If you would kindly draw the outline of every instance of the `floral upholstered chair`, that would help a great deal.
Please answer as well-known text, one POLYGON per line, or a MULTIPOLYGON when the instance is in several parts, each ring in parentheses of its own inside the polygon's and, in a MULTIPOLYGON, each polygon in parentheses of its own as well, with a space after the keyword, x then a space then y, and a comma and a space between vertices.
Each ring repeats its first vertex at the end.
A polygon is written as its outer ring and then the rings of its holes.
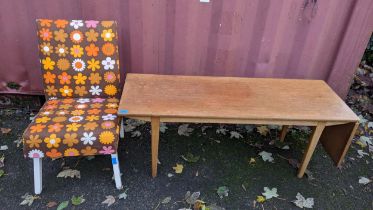
POLYGON ((116 114, 119 101, 119 64, 116 22, 112 21, 55 20, 41 19, 37 21, 40 59, 45 93, 47 101, 23 134, 24 152, 24 157, 33 159, 34 167, 34 185, 36 194, 40 194, 42 189, 42 158, 46 157, 53 158, 76 156, 111 155, 116 186, 119 190, 122 186, 117 151, 119 136, 119 121, 116 114))

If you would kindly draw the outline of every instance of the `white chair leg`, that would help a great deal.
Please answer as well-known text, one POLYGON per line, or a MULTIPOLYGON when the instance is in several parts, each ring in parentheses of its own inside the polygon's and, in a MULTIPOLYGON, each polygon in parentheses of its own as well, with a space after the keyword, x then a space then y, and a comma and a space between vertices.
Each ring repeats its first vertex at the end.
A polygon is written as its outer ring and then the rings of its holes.
POLYGON ((42 190, 42 158, 33 158, 34 177, 34 190, 35 194, 40 194, 42 190))
POLYGON ((124 122, 123 118, 121 118, 120 125, 120 138, 124 138, 124 125, 123 120, 124 122))
POLYGON ((122 185, 120 172, 119 165, 118 154, 111 154, 112 163, 113 167, 114 177, 117 190, 118 189, 122 189, 123 187, 122 185))

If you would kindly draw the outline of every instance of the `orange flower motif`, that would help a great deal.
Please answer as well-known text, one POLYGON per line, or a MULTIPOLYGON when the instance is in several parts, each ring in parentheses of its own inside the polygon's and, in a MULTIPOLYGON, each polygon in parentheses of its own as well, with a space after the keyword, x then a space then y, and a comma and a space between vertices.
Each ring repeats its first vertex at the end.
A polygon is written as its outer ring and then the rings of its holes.
POLYGON ((52 61, 50 57, 46 57, 45 59, 42 59, 43 68, 46 70, 53 70, 54 68, 55 62, 53 60, 52 61))
POLYGON ((65 104, 70 104, 74 102, 74 99, 70 98, 65 98, 65 100, 64 98, 62 102, 65 104))
POLYGON ((101 127, 104 129, 110 129, 115 127, 115 123, 112 121, 103 121, 105 122, 101 123, 101 127))
POLYGON ((88 131, 91 130, 92 131, 96 129, 97 126, 98 128, 98 124, 95 122, 89 122, 83 125, 84 129, 84 130, 88 131))
POLYGON ((73 90, 67 86, 63 86, 63 88, 60 88, 59 91, 61 92, 62 96, 72 96, 73 90))
POLYGON ((85 111, 83 110, 74 110, 70 113, 75 116, 83 115, 85 111))
POLYGON ((51 158, 55 159, 56 158, 62 157, 62 153, 58 152, 56 149, 52 149, 51 151, 46 152, 46 155, 51 158))
POLYGON ((37 123, 46 123, 51 119, 49 117, 43 116, 44 117, 36 118, 35 121, 37 123))
POLYGON ((99 103, 94 103, 89 105, 91 106, 89 107, 94 108, 101 108, 103 105, 99 103))
POLYGON ((114 139, 114 134, 112 132, 108 131, 106 131, 102 132, 99 136, 99 141, 103 144, 109 144, 113 143, 114 139))
POLYGON ((65 150, 64 155, 67 156, 79 156, 79 151, 73 148, 69 148, 65 150))
POLYGON ((64 72, 60 75, 58 75, 58 79, 60 80, 60 84, 69 84, 71 83, 70 79, 71 81, 71 76, 69 75, 65 72, 64 72))
POLYGON ((67 133, 64 135, 63 144, 67 144, 70 148, 71 147, 75 144, 78 144, 77 134, 75 133, 67 133))
POLYGON ((77 84, 81 84, 84 85, 85 83, 86 78, 87 80, 87 76, 83 75, 82 73, 78 73, 78 74, 73 76, 74 80, 75 78, 75 83, 77 84))
POLYGON ((60 141, 61 143, 61 139, 56 136, 56 134, 51 134, 50 136, 45 138, 44 141, 47 145, 48 148, 56 147, 57 149, 59 146, 60 141))
POLYGON ((54 123, 56 124, 48 125, 48 132, 60 132, 63 127, 63 125, 59 123, 54 123))
POLYGON ((88 93, 85 86, 76 86, 75 89, 75 94, 80 95, 78 96, 83 96, 87 94, 88 93))
POLYGON ((57 105, 59 101, 57 100, 48 100, 46 103, 49 105, 57 105))
POLYGON ((85 49, 87 53, 88 56, 97 56, 98 54, 99 48, 92 43, 90 45, 85 47, 85 49))
POLYGON ((107 85, 106 87, 105 85, 104 91, 106 94, 112 96, 116 94, 117 92, 117 88, 113 85, 107 85))
POLYGON ((86 148, 81 150, 81 151, 84 156, 88 156, 97 154, 97 149, 91 148, 91 146, 87 146, 86 148))
POLYGON ((111 83, 115 82, 116 78, 116 76, 114 72, 108 71, 109 72, 105 72, 104 76, 104 80, 109 83, 111 83))
POLYGON ((52 20, 46 19, 39 19, 41 27, 42 26, 50 27, 52 22, 52 20))
POLYGON ((72 131, 76 132, 79 128, 80 126, 81 128, 81 124, 73 123, 71 124, 69 124, 65 127, 68 129, 65 129, 69 132, 72 131))
POLYGON ((114 21, 101 21, 101 25, 107 28, 113 25, 114 21))
POLYGON ((69 104, 62 104, 62 106, 61 104, 59 108, 62 109, 68 109, 73 106, 69 104))
POLYGON ((46 126, 41 124, 38 124, 31 126, 30 129, 31 130, 30 133, 41 132, 46 126))
POLYGON ((110 56, 114 54, 115 50, 115 46, 111 43, 105 43, 102 47, 102 51, 105 55, 110 56))
POLYGON ((33 147, 39 148, 41 146, 38 144, 42 143, 42 141, 39 137, 39 135, 34 135, 36 136, 30 135, 29 138, 29 140, 26 140, 26 142, 30 148, 34 148, 33 147))
POLYGON ((58 31, 54 31, 54 38, 56 41, 65 42, 66 38, 68 37, 67 33, 65 33, 63 29, 59 29, 58 31))
POLYGON ((89 79, 92 85, 95 84, 99 84, 102 78, 99 73, 91 73, 88 79, 89 79))
POLYGON ((77 44, 78 44, 83 41, 83 37, 84 39, 82 32, 77 30, 75 30, 70 33, 70 38, 72 41, 73 42, 77 44))
POLYGON ((96 115, 100 113, 102 111, 98 109, 91 109, 87 111, 88 113, 88 114, 92 115, 96 115))
POLYGON ((104 112, 108 114, 113 114, 117 113, 118 110, 116 109, 105 109, 104 112))
POLYGON ((99 116, 95 115, 90 115, 86 117, 86 120, 89 121, 95 121, 99 120, 99 116))
POLYGON ((57 28, 65 28, 65 27, 68 23, 68 21, 61 19, 59 19, 55 21, 54 22, 57 28))
POLYGON ((54 122, 58 123, 59 122, 63 122, 67 120, 67 118, 63 116, 57 116, 59 117, 55 117, 51 120, 54 122))
POLYGON ((93 30, 95 29, 91 29, 85 33, 86 37, 87 37, 87 41, 91 42, 95 42, 97 41, 98 33, 93 30))
POLYGON ((60 59, 57 61, 57 66, 60 70, 64 71, 68 69, 70 66, 70 64, 68 60, 64 58, 60 59))
POLYGON ((51 83, 55 83, 55 81, 56 75, 49 72, 48 72, 43 75, 43 76, 45 80, 46 85, 47 84, 51 83))
POLYGON ((45 28, 42 28, 39 32, 40 39, 41 37, 43 41, 50 41, 52 37, 52 34, 50 30, 45 28))
POLYGON ((58 91, 53 85, 51 86, 47 85, 49 86, 46 86, 46 90, 45 91, 48 95, 49 96, 56 96, 56 94, 58 91))

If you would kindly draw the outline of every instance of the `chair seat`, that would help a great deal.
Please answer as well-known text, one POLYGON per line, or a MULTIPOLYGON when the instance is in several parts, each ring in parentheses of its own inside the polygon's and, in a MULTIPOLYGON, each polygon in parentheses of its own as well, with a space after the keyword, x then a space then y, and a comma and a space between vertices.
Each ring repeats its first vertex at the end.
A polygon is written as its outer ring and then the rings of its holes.
POLYGON ((116 153, 119 139, 119 130, 117 113, 118 103, 118 99, 114 98, 67 98, 65 99, 56 99, 48 100, 43 106, 32 122, 23 134, 24 156, 31 158, 39 158, 44 157, 57 158, 65 156, 75 156, 106 155, 116 153))

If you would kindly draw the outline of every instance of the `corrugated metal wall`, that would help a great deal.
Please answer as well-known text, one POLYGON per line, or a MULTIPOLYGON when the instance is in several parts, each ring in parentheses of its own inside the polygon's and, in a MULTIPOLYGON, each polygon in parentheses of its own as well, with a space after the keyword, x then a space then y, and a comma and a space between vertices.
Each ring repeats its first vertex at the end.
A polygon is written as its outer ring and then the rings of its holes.
POLYGON ((326 80, 342 97, 346 94, 352 74, 361 57, 370 34, 373 29, 372 1, 368 0, 212 0, 208 3, 202 3, 196 0, 36 0, 0 0, 0 92, 41 93, 42 83, 37 48, 35 18, 96 19, 108 19, 117 20, 119 24, 121 67, 126 72, 170 74, 235 76, 256 77, 275 77, 321 79, 326 80), (22 86, 17 92, 6 85, 10 82, 16 82, 22 86), (342 56, 349 56, 345 60, 342 56))

